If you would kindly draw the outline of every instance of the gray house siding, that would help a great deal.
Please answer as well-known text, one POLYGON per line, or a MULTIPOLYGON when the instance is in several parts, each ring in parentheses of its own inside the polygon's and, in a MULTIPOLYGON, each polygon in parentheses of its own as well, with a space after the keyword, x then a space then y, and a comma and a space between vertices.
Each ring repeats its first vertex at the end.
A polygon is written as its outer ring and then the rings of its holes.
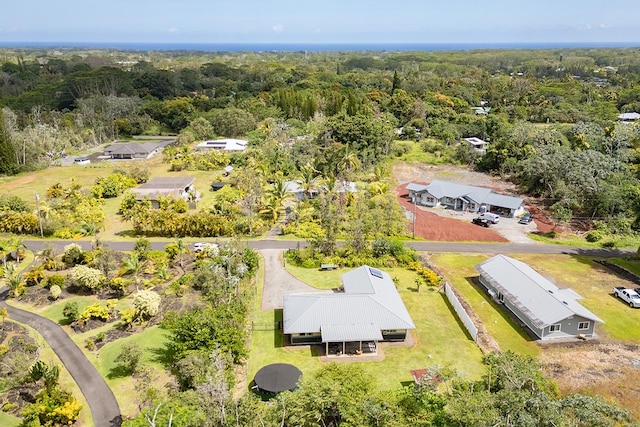
POLYGON ((322 337, 320 332, 315 333, 300 333, 290 334, 290 341, 292 345, 314 344, 318 344, 322 342, 322 337))
POLYGON ((489 284, 481 275, 479 279, 482 285, 487 289, 494 300, 500 303, 516 316, 519 320, 523 323, 537 336, 541 338, 543 337, 542 330, 536 327, 527 316, 523 313, 498 291, 489 284))
POLYGON ((571 316, 558 322, 557 324, 548 326, 542 329, 536 327, 526 315, 488 283, 481 275, 478 280, 489 292, 493 299, 501 304, 517 317, 533 334, 542 340, 547 340, 557 338, 564 338, 581 334, 588 337, 593 337, 595 330, 595 322, 578 315, 571 316), (561 330, 554 330, 558 324, 561 330))
POLYGON ((557 325, 550 325, 542 330, 543 335, 542 339, 547 339, 558 338, 566 336, 575 336, 581 334, 588 337, 594 336, 595 322, 577 315, 574 315, 558 323, 560 330, 558 331, 551 330, 557 325))
POLYGON ((406 329, 402 330, 382 330, 381 332, 383 337, 383 341, 393 342, 396 341, 404 341, 406 337, 407 331, 406 329))

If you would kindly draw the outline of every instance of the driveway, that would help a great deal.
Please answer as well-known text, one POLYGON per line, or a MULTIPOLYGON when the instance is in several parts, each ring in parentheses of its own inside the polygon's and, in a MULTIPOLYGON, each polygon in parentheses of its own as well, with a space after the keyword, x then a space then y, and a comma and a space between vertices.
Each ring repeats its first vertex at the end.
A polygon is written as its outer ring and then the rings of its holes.
POLYGON ((33 328, 40 333, 58 356, 77 384, 88 403, 91 412, 95 427, 116 427, 121 425, 121 413, 117 402, 112 392, 100 374, 62 328, 51 320, 26 311, 9 306, 4 301, 9 291, 5 287, 0 289, 0 306, 7 308, 10 318, 33 328))
POLYGON ((331 292, 326 290, 319 290, 311 287, 292 276, 283 266, 283 249, 263 249, 259 251, 262 255, 264 259, 265 273, 261 310, 283 309, 283 297, 285 293, 300 293, 323 292, 331 292))

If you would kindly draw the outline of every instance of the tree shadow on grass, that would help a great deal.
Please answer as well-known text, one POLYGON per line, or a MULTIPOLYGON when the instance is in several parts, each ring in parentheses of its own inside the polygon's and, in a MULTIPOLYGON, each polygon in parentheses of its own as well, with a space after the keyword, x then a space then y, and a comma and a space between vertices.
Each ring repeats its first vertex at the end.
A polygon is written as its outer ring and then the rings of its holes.
POLYGON ((127 368, 121 365, 116 365, 115 367, 111 368, 107 376, 108 379, 113 379, 122 378, 132 375, 131 371, 127 368))
POLYGON ((145 350, 153 355, 150 359, 150 361, 161 364, 165 368, 169 368, 175 360, 175 349, 173 348, 168 343, 163 346, 159 347, 149 347, 145 350))

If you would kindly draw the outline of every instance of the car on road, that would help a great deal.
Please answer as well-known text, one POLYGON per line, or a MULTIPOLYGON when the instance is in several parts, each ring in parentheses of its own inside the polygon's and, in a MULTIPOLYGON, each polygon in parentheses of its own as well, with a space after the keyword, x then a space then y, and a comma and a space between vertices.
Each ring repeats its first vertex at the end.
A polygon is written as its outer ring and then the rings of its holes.
POLYGON ((193 244, 193 249, 196 253, 204 251, 214 251, 218 249, 218 245, 216 243, 202 242, 198 242, 193 244))
POLYGON ((520 218, 518 222, 520 224, 526 224, 524 225, 530 224, 533 220, 534 218, 532 214, 528 213, 527 213, 520 218))
POLYGON ((478 225, 488 228, 490 225, 490 221, 486 219, 479 217, 477 217, 472 219, 472 223, 478 225))

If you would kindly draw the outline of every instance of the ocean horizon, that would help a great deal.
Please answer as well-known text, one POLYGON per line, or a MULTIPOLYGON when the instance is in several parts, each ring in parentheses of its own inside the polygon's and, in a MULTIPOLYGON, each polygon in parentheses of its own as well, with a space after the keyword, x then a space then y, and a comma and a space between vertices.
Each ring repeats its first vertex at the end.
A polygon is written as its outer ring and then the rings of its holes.
POLYGON ((238 52, 247 51, 262 52, 266 51, 279 52, 291 52, 356 51, 458 51, 481 50, 510 50, 581 48, 623 48, 640 47, 640 42, 503 42, 445 43, 175 43, 153 42, 43 42, 12 42, 0 41, 0 48, 16 48, 35 49, 39 48, 82 49, 110 49, 130 51, 189 51, 212 52, 238 52))

